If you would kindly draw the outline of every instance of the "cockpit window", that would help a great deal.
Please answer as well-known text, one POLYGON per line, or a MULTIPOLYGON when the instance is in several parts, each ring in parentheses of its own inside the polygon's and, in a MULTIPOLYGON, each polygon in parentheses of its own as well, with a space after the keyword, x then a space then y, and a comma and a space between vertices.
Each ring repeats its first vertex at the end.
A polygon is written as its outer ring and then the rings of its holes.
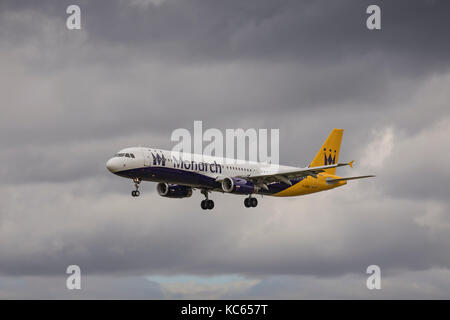
POLYGON ((113 156, 115 157, 122 157, 135 158, 135 155, 131 153, 118 153, 113 156))

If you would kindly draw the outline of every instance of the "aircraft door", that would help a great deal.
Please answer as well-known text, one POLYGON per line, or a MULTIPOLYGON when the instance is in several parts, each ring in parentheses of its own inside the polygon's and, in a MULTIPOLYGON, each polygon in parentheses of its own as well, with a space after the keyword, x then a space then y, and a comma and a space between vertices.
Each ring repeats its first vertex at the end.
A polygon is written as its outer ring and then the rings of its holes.
POLYGON ((152 158, 151 154, 149 150, 145 150, 143 151, 144 155, 143 153, 144 159, 144 166, 150 166, 152 162, 151 163, 152 158))

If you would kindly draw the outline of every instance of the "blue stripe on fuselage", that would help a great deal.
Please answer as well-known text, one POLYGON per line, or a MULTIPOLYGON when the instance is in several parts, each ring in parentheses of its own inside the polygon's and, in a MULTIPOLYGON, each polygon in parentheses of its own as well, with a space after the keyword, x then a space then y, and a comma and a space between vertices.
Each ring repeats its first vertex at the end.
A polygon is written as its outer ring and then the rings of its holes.
POLYGON ((117 175, 128 178, 139 178, 145 181, 161 182, 165 182, 173 184, 181 184, 201 187, 210 188, 221 188, 221 184, 211 177, 195 172, 165 167, 143 167, 141 168, 133 169, 121 171, 116 173, 117 175))

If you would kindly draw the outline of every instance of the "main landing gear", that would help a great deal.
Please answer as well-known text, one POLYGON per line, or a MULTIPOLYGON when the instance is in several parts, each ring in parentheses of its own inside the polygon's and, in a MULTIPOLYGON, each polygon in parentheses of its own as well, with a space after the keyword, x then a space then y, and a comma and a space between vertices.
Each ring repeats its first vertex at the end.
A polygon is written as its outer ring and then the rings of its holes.
POLYGON ((202 192, 201 193, 205 195, 206 199, 202 201, 201 202, 201 208, 204 210, 210 210, 214 208, 214 204, 213 200, 208 199, 208 191, 204 189, 200 191, 202 192))
POLYGON ((245 198, 244 203, 245 207, 249 208, 252 207, 256 207, 258 203, 257 199, 253 197, 252 198, 250 194, 248 198, 245 198))
POLYGON ((133 190, 131 193, 133 197, 138 197, 140 194, 139 190, 137 189, 139 189, 139 185, 141 181, 139 178, 134 178, 133 181, 135 185, 136 190, 133 190))

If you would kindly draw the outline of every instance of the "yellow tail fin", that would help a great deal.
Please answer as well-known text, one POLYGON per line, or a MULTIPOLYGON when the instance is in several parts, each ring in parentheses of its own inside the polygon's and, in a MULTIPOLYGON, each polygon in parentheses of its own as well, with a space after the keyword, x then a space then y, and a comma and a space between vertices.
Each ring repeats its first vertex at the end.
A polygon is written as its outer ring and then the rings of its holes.
MULTIPOLYGON (((312 167, 327 165, 338 163, 338 160, 341 142, 343 134, 344 129, 333 129, 332 131, 322 146, 309 166, 312 167)), ((325 172, 331 174, 335 175, 336 168, 325 169, 325 172)))

